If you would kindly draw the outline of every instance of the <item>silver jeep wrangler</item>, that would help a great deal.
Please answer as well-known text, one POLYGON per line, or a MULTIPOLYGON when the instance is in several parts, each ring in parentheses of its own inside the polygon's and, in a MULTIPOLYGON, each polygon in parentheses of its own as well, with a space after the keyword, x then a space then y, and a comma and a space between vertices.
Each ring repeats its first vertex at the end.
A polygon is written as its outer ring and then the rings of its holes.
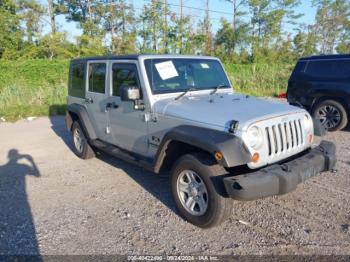
POLYGON ((157 173, 170 174, 172 194, 179 213, 188 221, 199 227, 210 227, 218 224, 229 216, 233 202, 230 198, 237 200, 252 200, 274 195, 284 194, 294 190, 298 184, 315 175, 334 168, 336 161, 334 144, 324 141, 316 147, 312 146, 314 136, 322 131, 305 110, 279 102, 269 101, 235 93, 220 61, 212 57, 165 55, 130 55, 126 56, 97 57, 72 60, 70 66, 68 106, 66 116, 67 129, 72 132, 76 155, 84 159, 93 157, 97 151, 103 151, 157 173))

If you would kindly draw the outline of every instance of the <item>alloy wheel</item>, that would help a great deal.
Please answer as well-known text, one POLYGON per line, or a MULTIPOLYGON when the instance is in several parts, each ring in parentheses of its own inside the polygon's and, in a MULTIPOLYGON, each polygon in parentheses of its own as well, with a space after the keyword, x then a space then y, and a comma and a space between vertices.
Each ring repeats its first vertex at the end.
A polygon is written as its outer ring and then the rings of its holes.
POLYGON ((192 215, 199 216, 203 215, 206 211, 208 207, 208 192, 205 184, 198 174, 191 170, 184 170, 179 174, 177 181, 177 192, 181 203, 184 208, 188 212, 192 215))
POLYGON ((325 105, 318 109, 318 118, 320 119, 321 123, 326 129, 330 129, 335 127, 338 126, 341 120, 341 115, 339 110, 335 107, 331 105, 325 105))

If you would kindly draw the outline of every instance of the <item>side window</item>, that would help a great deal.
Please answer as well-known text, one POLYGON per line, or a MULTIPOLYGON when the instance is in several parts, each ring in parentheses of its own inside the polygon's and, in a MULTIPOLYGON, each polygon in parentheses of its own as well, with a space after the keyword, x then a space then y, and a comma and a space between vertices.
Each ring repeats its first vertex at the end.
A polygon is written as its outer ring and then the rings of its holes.
POLYGON ((325 78, 345 79, 350 77, 350 60, 326 60, 322 61, 310 61, 308 64, 306 71, 307 74, 314 77, 325 78))
POLYGON ((114 63, 112 67, 112 89, 113 87, 112 94, 114 96, 120 96, 120 89, 122 85, 132 86, 140 88, 139 82, 138 79, 138 74, 136 65, 132 64, 119 63, 114 63))
POLYGON ((71 64, 71 75, 70 88, 76 90, 83 90, 84 88, 84 64, 82 63, 71 64))
POLYGON ((298 76, 303 73, 304 73, 306 62, 302 61, 301 61, 297 62, 297 63, 292 73, 291 78, 298 76))
POLYGON ((101 93, 105 93, 106 73, 106 63, 90 63, 89 66, 89 72, 88 76, 89 80, 89 85, 88 90, 91 92, 101 93))

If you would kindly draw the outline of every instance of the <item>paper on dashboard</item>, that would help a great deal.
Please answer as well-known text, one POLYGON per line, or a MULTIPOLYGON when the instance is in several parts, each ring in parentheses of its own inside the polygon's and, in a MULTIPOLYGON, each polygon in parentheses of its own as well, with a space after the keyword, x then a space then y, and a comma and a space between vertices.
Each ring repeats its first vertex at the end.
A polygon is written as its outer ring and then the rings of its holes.
POLYGON ((155 66, 162 80, 165 80, 178 76, 178 73, 172 61, 165 61, 167 62, 163 62, 155 64, 155 66))

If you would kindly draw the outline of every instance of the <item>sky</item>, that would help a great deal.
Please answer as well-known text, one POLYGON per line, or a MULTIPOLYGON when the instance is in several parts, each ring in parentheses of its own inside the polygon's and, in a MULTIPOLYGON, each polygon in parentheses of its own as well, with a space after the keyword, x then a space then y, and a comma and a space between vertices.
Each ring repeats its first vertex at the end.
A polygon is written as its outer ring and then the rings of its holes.
MULTIPOLYGON (((219 12, 232 13, 232 5, 228 1, 222 0, 209 0, 209 9, 215 11, 209 13, 211 19, 212 25, 212 29, 215 34, 220 25, 220 18, 223 17, 232 22, 232 15, 219 13, 219 12)), ((60 31, 66 31, 68 34, 68 40, 74 41, 75 37, 82 34, 82 31, 78 27, 77 23, 71 22, 70 23, 66 22, 64 17, 65 16, 61 15, 57 17, 57 25, 60 31)), ((314 22, 315 13, 316 11, 314 7, 312 7, 311 0, 300 0, 301 4, 296 10, 299 13, 304 14, 299 20, 300 23, 310 24, 314 22)), ((205 0, 182 0, 185 7, 205 8, 205 0)), ((199 17, 204 17, 206 12, 189 8, 184 8, 184 15, 194 15, 193 19, 198 22, 199 17)), ((148 4, 150 0, 125 0, 132 4, 135 8, 137 13, 139 13, 141 8, 146 4, 148 4)), ((180 13, 180 7, 173 5, 179 5, 181 0, 167 0, 171 8, 172 12, 180 13)), ((44 33, 47 33, 51 30, 48 24, 44 26, 44 33)), ((293 33, 293 26, 289 26, 283 30, 293 33)), ((47 0, 40 0, 41 3, 45 5, 47 4, 47 0)))

